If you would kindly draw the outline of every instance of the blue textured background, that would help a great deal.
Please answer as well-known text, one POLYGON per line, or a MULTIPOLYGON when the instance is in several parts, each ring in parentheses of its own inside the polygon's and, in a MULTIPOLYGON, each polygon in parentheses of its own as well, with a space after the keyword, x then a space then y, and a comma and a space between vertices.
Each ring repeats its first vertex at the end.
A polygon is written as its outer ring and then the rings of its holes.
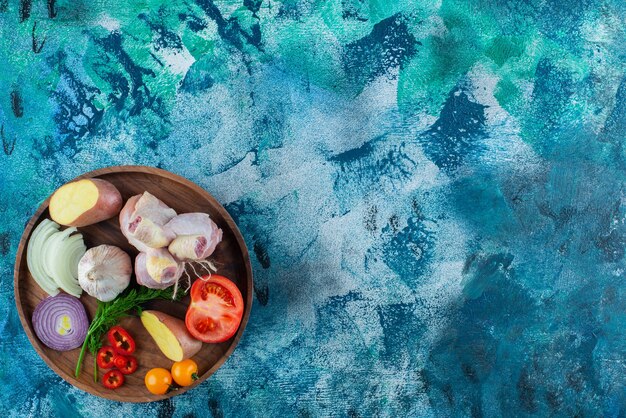
POLYGON ((224 1, 0 0, 0 274, 0 401, 7 416, 301 416, 622 416, 626 415, 626 257, 626 4, 623 0, 463 1, 342 0, 224 1), (254 258, 255 294, 251 320, 236 352, 215 375, 197 389, 165 402, 141 405, 111 403, 76 390, 57 377, 35 353, 22 330, 13 301, 12 268, 17 245, 25 223, 40 202, 62 183, 85 171, 116 164, 142 164, 163 167, 199 183, 219 199, 238 222, 254 258))

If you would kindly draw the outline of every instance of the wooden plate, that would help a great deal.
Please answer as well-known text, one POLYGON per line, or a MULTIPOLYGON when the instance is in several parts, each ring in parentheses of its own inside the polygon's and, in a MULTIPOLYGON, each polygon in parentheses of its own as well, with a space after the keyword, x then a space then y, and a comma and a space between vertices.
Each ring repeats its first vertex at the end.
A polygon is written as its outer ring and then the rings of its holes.
MULTIPOLYGON (((36 283, 28 271, 26 260, 26 246, 32 230, 42 220, 49 217, 48 207, 49 198, 40 206, 27 225, 23 234, 18 248, 14 273, 15 298, 21 322, 30 341, 37 352, 56 373, 69 383, 91 394, 112 400, 128 402, 148 402, 168 398, 184 392, 205 380, 220 367, 236 347, 247 323, 252 303, 253 281, 249 255, 244 241, 236 225, 226 210, 206 191, 191 181, 161 169, 139 166, 118 166, 105 168, 87 173, 77 178, 100 178, 115 184, 125 200, 133 195, 149 191, 179 213, 194 212, 207 212, 223 231, 223 240, 210 258, 218 269, 217 273, 226 276, 236 283, 242 294, 245 306, 240 328, 233 338, 221 344, 204 344, 202 350, 193 357, 199 367, 199 379, 194 385, 159 396, 150 394, 144 386, 144 377, 147 371, 154 367, 171 368, 173 362, 164 357, 137 317, 124 318, 121 323, 136 340, 139 368, 134 374, 127 376, 125 384, 116 390, 110 390, 103 387, 101 382, 94 383, 93 356, 86 354, 79 379, 73 376, 80 348, 64 352, 55 351, 42 344, 34 333, 31 320, 34 309, 47 295, 36 283)), ((102 244, 116 245, 128 252, 133 259, 137 253, 120 232, 117 216, 111 219, 91 226, 79 228, 88 248, 102 244)), ((179 302, 165 301, 154 301, 147 305, 149 309, 157 309, 183 319, 189 300, 188 296, 179 302)), ((96 308, 96 300, 84 292, 80 299, 86 308, 89 318, 93 318, 96 308)))

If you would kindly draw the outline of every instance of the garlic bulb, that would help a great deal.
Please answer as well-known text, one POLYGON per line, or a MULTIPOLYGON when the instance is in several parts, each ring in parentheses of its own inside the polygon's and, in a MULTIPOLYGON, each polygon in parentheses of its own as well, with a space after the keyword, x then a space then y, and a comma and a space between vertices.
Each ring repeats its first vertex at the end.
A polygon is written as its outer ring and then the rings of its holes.
POLYGON ((107 302, 116 298, 129 284, 132 271, 132 266, 130 256, 118 247, 109 245, 101 245, 87 250, 78 265, 78 280, 81 288, 90 295, 103 302, 107 302))

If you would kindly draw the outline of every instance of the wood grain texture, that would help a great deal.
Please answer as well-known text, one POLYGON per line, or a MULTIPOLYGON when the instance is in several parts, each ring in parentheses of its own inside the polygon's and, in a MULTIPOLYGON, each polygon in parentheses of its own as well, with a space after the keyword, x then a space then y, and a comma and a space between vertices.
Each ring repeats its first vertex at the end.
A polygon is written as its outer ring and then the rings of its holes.
MULTIPOLYGON (((207 212, 223 231, 223 240, 210 258, 218 269, 218 273, 231 279, 241 291, 245 304, 243 318, 239 329, 233 338, 221 344, 204 344, 202 350, 192 358, 198 363, 200 379, 193 385, 159 396, 150 394, 145 387, 143 380, 147 371, 154 367, 170 368, 173 363, 162 354, 137 317, 124 318, 120 324, 128 329, 137 342, 136 356, 140 367, 134 374, 127 376, 125 384, 115 391, 104 388, 100 381, 94 382, 94 358, 86 354, 80 378, 73 377, 80 348, 65 352, 58 352, 43 345, 34 333, 31 320, 34 309, 47 295, 36 283, 28 271, 26 260, 26 246, 32 230, 42 220, 49 217, 48 208, 49 198, 40 206, 27 225, 19 243, 14 271, 15 300, 22 325, 33 347, 51 368, 67 382, 91 394, 113 400, 127 402, 149 402, 172 397, 198 385, 218 369, 233 351, 242 335, 248 320, 252 303, 253 281, 249 255, 244 241, 236 225, 226 210, 207 192, 193 182, 161 169, 139 166, 118 166, 104 168, 84 174, 77 178, 100 178, 113 183, 119 190, 125 202, 131 196, 148 191, 156 196, 179 213, 194 212, 207 212)), ((111 219, 89 226, 79 228, 88 248, 102 244, 116 245, 128 252, 133 259, 138 252, 129 244, 120 231, 117 216, 111 219)), ((190 299, 186 297, 179 302, 167 301, 154 301, 146 305, 150 309, 157 309, 183 319, 190 299)), ((93 318, 97 305, 96 300, 84 292, 80 299, 86 308, 89 318, 93 318)))

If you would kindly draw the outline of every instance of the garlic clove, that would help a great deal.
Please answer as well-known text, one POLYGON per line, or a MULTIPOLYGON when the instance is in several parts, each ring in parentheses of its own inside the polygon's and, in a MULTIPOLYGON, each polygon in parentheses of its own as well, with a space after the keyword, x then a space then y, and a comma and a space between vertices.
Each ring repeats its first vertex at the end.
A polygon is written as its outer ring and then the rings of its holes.
POLYGON ((132 272, 132 263, 129 255, 118 247, 109 245, 101 245, 87 250, 79 262, 78 267, 78 278, 79 284, 83 290, 93 297, 103 302, 107 302, 113 300, 129 285, 132 272))

